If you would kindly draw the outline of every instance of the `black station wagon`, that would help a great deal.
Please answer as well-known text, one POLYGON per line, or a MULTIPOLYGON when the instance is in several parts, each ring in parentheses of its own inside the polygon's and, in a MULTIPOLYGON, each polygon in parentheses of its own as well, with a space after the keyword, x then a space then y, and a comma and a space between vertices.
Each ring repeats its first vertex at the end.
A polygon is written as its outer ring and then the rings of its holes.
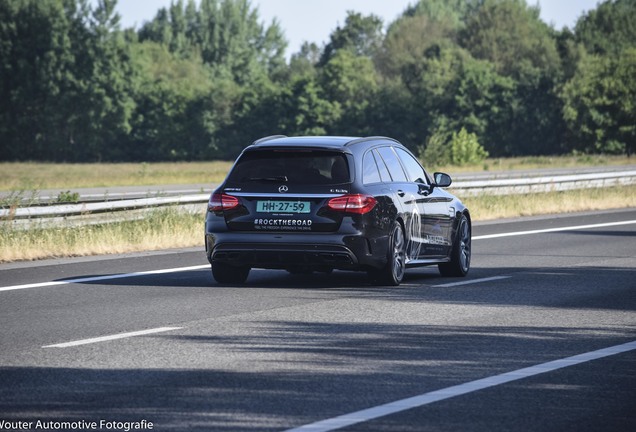
POLYGON ((273 136, 260 139, 244 149, 225 180, 210 196, 206 221, 206 251, 214 279, 220 283, 244 283, 251 268, 282 269, 292 273, 329 272, 335 269, 366 271, 376 284, 399 285, 407 267, 437 265, 443 276, 464 276, 469 272, 471 253, 471 221, 468 209, 454 196, 443 189, 451 184, 451 178, 443 173, 428 174, 408 149, 394 139, 383 137, 362 138, 330 136, 302 137, 273 136))

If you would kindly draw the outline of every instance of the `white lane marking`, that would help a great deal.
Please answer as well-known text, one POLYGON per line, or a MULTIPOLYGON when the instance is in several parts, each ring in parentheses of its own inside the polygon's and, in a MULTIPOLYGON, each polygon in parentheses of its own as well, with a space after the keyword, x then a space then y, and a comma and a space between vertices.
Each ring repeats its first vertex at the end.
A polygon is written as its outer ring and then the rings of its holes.
POLYGON ((544 373, 627 352, 636 349, 636 341, 627 343, 577 355, 481 379, 408 398, 313 423, 287 430, 287 432, 299 432, 303 431, 326 432, 361 423, 403 411, 424 406, 436 402, 477 391, 544 373))
POLYGON ((50 281, 46 282, 12 286, 0 287, 0 291, 7 291, 54 286, 66 285, 76 283, 93 282, 116 279, 152 275, 171 273, 186 271, 197 270, 205 268, 209 268, 209 264, 207 265, 202 265, 176 268, 164 269, 139 272, 101 276, 88 277, 58 281, 50 281))
POLYGON ((44 348, 64 348, 95 343, 139 336, 164 332, 182 329, 182 327, 163 327, 159 328, 151 329, 140 331, 130 332, 87 339, 79 340, 63 343, 48 345, 41 347, 44 348))
POLYGON ((623 221, 617 222, 596 224, 575 226, 555 228, 535 230, 515 232, 495 234, 478 236, 472 237, 472 240, 477 240, 498 238, 514 236, 528 235, 546 233, 567 231, 589 229, 635 224, 636 220, 631 220, 629 221, 623 221))
POLYGON ((450 283, 437 285, 433 285, 432 287, 453 287, 458 286, 478 283, 498 280, 511 278, 511 276, 495 276, 493 277, 483 278, 479 279, 475 279, 466 281, 450 283))

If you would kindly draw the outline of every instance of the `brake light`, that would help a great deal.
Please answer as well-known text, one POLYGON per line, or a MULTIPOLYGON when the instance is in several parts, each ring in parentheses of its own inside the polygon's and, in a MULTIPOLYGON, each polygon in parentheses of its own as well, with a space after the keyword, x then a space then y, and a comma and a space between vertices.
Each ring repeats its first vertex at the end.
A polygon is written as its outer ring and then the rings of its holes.
POLYGON ((230 195, 219 193, 213 193, 210 197, 208 204, 208 210, 214 212, 218 212, 232 209, 238 206, 239 202, 238 198, 230 195))
POLYGON ((330 199, 327 204, 327 207, 335 211, 358 214, 365 214, 371 211, 377 203, 377 201, 373 196, 360 194, 351 194, 330 199))

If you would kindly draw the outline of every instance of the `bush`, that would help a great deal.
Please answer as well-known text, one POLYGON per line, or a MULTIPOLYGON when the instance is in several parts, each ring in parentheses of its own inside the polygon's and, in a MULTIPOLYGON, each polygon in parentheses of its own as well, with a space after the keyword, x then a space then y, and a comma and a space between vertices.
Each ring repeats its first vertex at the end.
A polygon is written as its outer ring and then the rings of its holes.
POLYGON ((450 144, 450 163, 457 166, 482 163, 488 156, 488 152, 479 144, 476 134, 467 132, 465 128, 462 128, 459 133, 453 133, 450 144))
POLYGON ((449 134, 443 130, 438 130, 428 138, 426 146, 424 150, 420 155, 425 162, 426 165, 431 166, 438 166, 449 165, 451 162, 451 149, 448 144, 449 134))
POLYGON ((464 127, 458 133, 453 131, 452 135, 441 129, 437 131, 429 137, 426 147, 421 156, 427 165, 437 166, 450 165, 461 166, 471 164, 477 164, 482 162, 488 157, 488 153, 479 143, 476 134, 467 132, 464 127))

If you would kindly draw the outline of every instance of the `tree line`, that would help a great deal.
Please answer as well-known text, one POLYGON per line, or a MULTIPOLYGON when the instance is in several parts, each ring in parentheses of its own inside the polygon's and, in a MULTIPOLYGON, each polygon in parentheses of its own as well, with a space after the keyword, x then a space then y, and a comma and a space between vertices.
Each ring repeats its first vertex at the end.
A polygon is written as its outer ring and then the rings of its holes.
POLYGON ((636 149, 636 0, 606 0, 579 18, 574 28, 556 29, 540 20, 539 9, 523 0, 418 0, 387 26, 379 17, 351 11, 322 47, 308 41, 287 61, 285 33, 278 22, 264 23, 249 0, 175 0, 138 29, 122 29, 114 0, 99 0, 94 6, 87 0, 0 0, 0 161, 31 160, 79 162, 231 159, 255 139, 270 134, 303 135, 387 135, 398 139, 416 152, 442 148, 460 131, 474 135, 491 156, 505 156, 586 153, 632 154, 636 149))

